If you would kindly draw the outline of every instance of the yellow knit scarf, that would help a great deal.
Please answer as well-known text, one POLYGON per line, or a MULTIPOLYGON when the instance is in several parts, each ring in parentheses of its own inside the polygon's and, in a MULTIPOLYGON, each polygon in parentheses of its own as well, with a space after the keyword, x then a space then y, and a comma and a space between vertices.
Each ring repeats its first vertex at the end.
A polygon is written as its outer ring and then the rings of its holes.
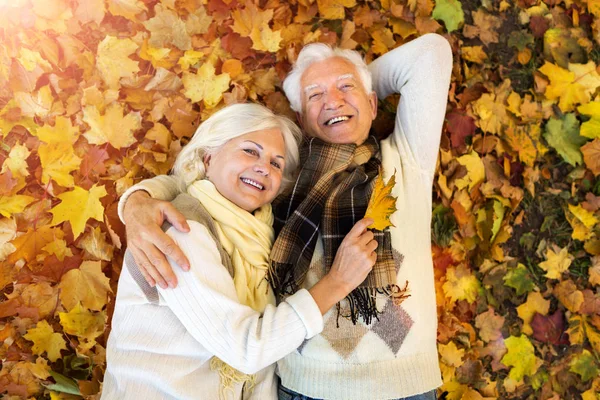
MULTIPOLYGON (((188 193, 198 199, 214 220, 220 243, 230 257, 234 271, 233 279, 239 301, 257 311, 262 313, 268 304, 275 304, 275 299, 273 291, 265 278, 269 270, 269 255, 274 241, 273 216, 270 204, 265 205, 252 214, 240 208, 221 195, 212 182, 205 180, 198 180, 188 187, 188 193)), ((241 383, 248 383, 250 390, 254 385, 254 376, 241 373, 214 356, 210 362, 211 369, 219 372, 222 388, 222 398, 226 390, 232 390, 234 384, 241 383)))

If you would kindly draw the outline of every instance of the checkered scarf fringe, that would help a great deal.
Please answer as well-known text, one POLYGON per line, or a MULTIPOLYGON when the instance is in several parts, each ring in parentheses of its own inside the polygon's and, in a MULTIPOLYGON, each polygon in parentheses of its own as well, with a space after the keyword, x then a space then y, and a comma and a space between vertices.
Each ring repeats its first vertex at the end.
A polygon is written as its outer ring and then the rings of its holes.
MULTIPOLYGON (((379 141, 371 136, 360 147, 353 144, 330 144, 313 137, 301 150, 302 168, 292 192, 286 196, 280 196, 274 204, 276 239, 271 255, 273 266, 270 281, 276 292, 281 295, 294 293, 300 288, 308 272, 320 232, 324 243, 324 262, 327 269, 331 268, 336 253, 343 239, 357 221, 363 218, 381 165, 379 141)), ((396 299, 406 298, 407 288, 401 290, 396 284, 396 268, 393 256, 390 232, 387 228, 384 232, 374 231, 378 243, 376 264, 363 283, 347 296, 350 312, 348 316, 356 325, 359 315, 367 325, 378 316, 376 305, 376 294, 384 294, 396 299)), ((338 317, 342 314, 338 304, 338 317)))

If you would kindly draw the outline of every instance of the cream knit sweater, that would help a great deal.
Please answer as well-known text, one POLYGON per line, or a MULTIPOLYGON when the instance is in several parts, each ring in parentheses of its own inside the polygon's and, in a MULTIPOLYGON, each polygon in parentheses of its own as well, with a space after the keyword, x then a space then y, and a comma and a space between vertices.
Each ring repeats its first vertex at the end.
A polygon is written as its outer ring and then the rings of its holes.
MULTIPOLYGON (((398 267, 398 285, 403 286, 408 280, 411 296, 399 306, 394 306, 383 297, 377 300, 382 312, 379 319, 368 326, 360 322, 355 326, 344 318, 338 318, 335 309, 324 316, 325 326, 322 333, 303 343, 299 349, 278 362, 278 373, 285 387, 314 398, 352 400, 394 399, 427 392, 441 385, 436 343, 437 327, 433 266, 431 257, 430 234, 432 199, 432 185, 445 110, 452 66, 452 56, 449 44, 443 37, 435 34, 427 34, 385 54, 369 66, 377 94, 381 99, 392 93, 401 93, 393 134, 381 143, 385 180, 396 170, 394 195, 398 196, 397 211, 392 217, 391 237, 398 267)), ((121 199, 121 210, 127 196, 135 190, 144 189, 156 198, 171 199, 177 194, 177 187, 171 177, 161 176, 143 182, 130 189, 121 199)), ((323 252, 320 240, 304 287, 309 288, 325 273, 320 262, 323 252)))

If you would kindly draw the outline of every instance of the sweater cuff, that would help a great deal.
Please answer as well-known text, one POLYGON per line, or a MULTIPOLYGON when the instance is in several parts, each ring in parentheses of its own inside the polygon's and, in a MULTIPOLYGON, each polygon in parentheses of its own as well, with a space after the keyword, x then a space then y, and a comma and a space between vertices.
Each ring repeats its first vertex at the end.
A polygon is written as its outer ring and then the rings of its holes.
POLYGON ((155 198, 152 192, 149 188, 142 184, 136 184, 125 191, 119 200, 118 205, 118 214, 119 218, 123 224, 125 224, 124 215, 124 208, 126 203, 128 199, 134 192, 142 190, 147 192, 151 196, 149 197, 155 198))
POLYGON ((309 292, 305 289, 300 289, 298 292, 286 298, 286 302, 294 309, 304 324, 307 332, 306 335, 306 339, 310 339, 323 331, 324 324, 323 317, 318 306, 309 292))

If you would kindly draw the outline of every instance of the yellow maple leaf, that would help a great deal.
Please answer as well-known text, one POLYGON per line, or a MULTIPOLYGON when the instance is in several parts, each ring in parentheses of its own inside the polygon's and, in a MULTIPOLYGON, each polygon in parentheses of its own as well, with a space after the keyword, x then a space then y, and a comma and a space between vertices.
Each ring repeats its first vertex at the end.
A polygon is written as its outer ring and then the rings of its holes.
POLYGON ((29 329, 23 337, 28 340, 33 342, 32 351, 34 354, 41 355, 46 352, 48 359, 52 362, 54 362, 61 357, 60 351, 67 349, 65 341, 60 333, 55 333, 52 327, 45 320, 41 320, 37 324, 35 328, 29 329))
POLYGON ((15 144, 10 150, 8 158, 4 162, 1 172, 4 173, 9 169, 14 176, 18 176, 25 177, 29 175, 28 166, 26 161, 30 154, 31 153, 26 146, 19 144, 15 144))
POLYGON ((137 22, 136 15, 147 10, 146 6, 144 4, 141 0, 107 0, 108 5, 108 9, 110 13, 116 16, 122 16, 133 21, 137 22))
POLYGON ((552 63, 547 62, 538 70, 550 79, 550 84, 546 87, 545 96, 551 100, 559 99, 559 107, 564 112, 572 111, 576 104, 581 104, 589 102, 592 94, 600 84, 600 77, 596 71, 594 62, 591 61, 586 64, 568 64, 568 71, 552 63))
POLYGON ((464 349, 458 349, 456 345, 452 340, 446 345, 442 344, 438 344, 439 353, 441 357, 442 362, 449 366, 460 367, 463 363, 463 358, 465 353, 464 349))
POLYGON ((74 187, 74 178, 71 173, 79 168, 81 160, 74 152, 73 147, 69 142, 61 143, 41 144, 38 149, 38 153, 42 167, 42 182, 48 184, 51 179, 63 187, 74 187))
POLYGON ((392 31, 387 28, 382 29, 378 29, 372 33, 373 42, 372 48, 375 53, 380 55, 385 53, 395 46, 396 43, 393 37, 392 31))
POLYGON ((529 292, 526 302, 517 307, 517 311, 518 315, 524 322, 522 329, 522 332, 528 335, 532 335, 533 331, 530 325, 530 323, 536 313, 543 315, 547 315, 550 305, 550 301, 545 299, 539 292, 529 292))
POLYGON ((80 303, 85 307, 92 310, 100 311, 106 304, 108 300, 108 293, 113 292, 109 284, 109 280, 102 271, 100 261, 84 261, 79 268, 68 271, 61 279, 59 286, 60 290, 60 299, 65 308, 70 311, 80 303))
POLYGON ((107 85, 113 89, 118 89, 120 79, 125 77, 132 78, 139 70, 138 62, 128 57, 138 49, 138 45, 130 39, 120 39, 111 36, 107 36, 99 43, 97 52, 96 65, 107 85))
POLYGON ((28 262, 35 260, 36 256, 46 244, 56 239, 56 232, 50 226, 46 225, 41 227, 29 228, 26 233, 15 238, 11 243, 16 249, 6 260, 10 263, 16 263, 18 260, 23 259, 28 262))
POLYGON ((84 249, 93 259, 109 261, 112 260, 114 248, 106 241, 105 236, 99 226, 90 231, 86 233, 78 243, 78 247, 84 249))
POLYGON ((461 264, 455 268, 448 268, 446 275, 446 281, 442 287, 446 297, 450 298, 451 302, 455 302, 459 300, 465 300, 470 303, 473 303, 477 298, 480 288, 480 284, 476 276, 472 274, 471 270, 463 264, 461 264))
POLYGON ((253 42, 252 48, 259 51, 276 52, 279 50, 282 39, 280 31, 272 31, 268 24, 260 27, 254 27, 251 32, 250 37, 253 42))
POLYGON ((47 360, 41 357, 37 357, 36 361, 35 363, 27 362, 27 367, 34 376, 39 379, 47 379, 50 375, 49 371, 52 370, 48 364, 47 360))
POLYGON ((481 64, 488 58, 487 55, 483 49, 483 46, 464 46, 460 48, 461 52, 461 56, 463 60, 481 64))
POLYGON ((35 21, 35 28, 40 31, 51 29, 58 33, 63 33, 67 31, 67 27, 66 23, 72 16, 72 12, 66 0, 31 0, 33 12, 36 14, 37 18, 35 21))
POLYGON ((545 276, 550 279, 560 279, 563 272, 567 271, 572 262, 573 258, 568 252, 567 247, 563 248, 558 252, 554 252, 559 248, 552 249, 549 247, 546 252, 546 260, 538 264, 540 268, 547 272, 545 276))
POLYGON ((104 209, 99 199, 107 195, 104 186, 94 186, 88 191, 76 185, 72 191, 63 193, 57 196, 62 202, 49 211, 53 214, 52 227, 66 221, 70 222, 73 232, 74 238, 77 238, 84 231, 87 220, 92 218, 102 222, 104 209))
POLYGON ((30 196, 24 195, 20 195, 4 196, 0 195, 0 215, 6 217, 10 217, 14 214, 20 213, 31 203, 36 200, 35 198, 30 196))
POLYGON ((468 186, 470 190, 476 185, 482 182, 485 178, 485 170, 483 162, 479 156, 475 151, 471 151, 471 153, 463 155, 456 160, 461 164, 466 167, 468 172, 467 175, 462 178, 456 180, 455 184, 458 189, 462 189, 468 186))
POLYGON ((322 18, 327 19, 345 19, 345 8, 349 8, 353 7, 357 4, 355 0, 317 0, 318 9, 320 14, 322 18))
POLYGON ((37 91, 32 93, 26 92, 15 92, 13 97, 21 110, 22 115, 32 118, 36 116, 45 117, 50 113, 53 105, 54 99, 49 85, 45 85, 37 91))
POLYGON ((194 65, 200 61, 205 55, 204 53, 199 51, 193 50, 187 50, 182 57, 181 56, 177 64, 181 65, 181 66, 184 71, 189 69, 190 66, 194 65))
POLYGON ((48 72, 53 68, 50 63, 42 57, 40 53, 36 51, 33 51, 23 47, 19 52, 19 56, 17 59, 20 63, 26 70, 30 72, 34 70, 38 66, 48 72))
POLYGON ((517 152, 520 160, 529 166, 533 167, 536 160, 547 152, 548 148, 542 143, 542 130, 538 122, 534 124, 522 125, 516 125, 512 124, 505 129, 503 136, 512 149, 517 152))
POLYGON ((560 284, 556 285, 553 292, 558 299, 569 311, 574 312, 578 312, 584 302, 584 296, 582 292, 578 290, 576 285, 572 280, 569 280, 558 283, 560 284))
POLYGON ((205 63, 198 69, 197 74, 188 73, 184 73, 182 81, 185 88, 184 95, 194 102, 203 101, 207 108, 213 108, 221 101, 223 93, 229 88, 230 78, 228 74, 224 73, 219 75, 215 75, 215 67, 209 63, 205 63))
POLYGON ((594 214, 594 213, 585 209, 581 205, 575 206, 569 204, 568 207, 570 212, 580 221, 588 228, 594 227, 598 222, 598 218, 594 214))
POLYGON ((72 125, 71 119, 61 116, 56 117, 54 126, 47 124, 37 129, 35 135, 42 141, 48 144, 59 143, 65 143, 74 144, 79 136, 79 128, 72 125))
POLYGON ((395 173, 390 177, 387 183, 384 183, 382 169, 380 168, 371 197, 369 201, 367 209, 365 213, 365 218, 372 218, 374 221, 368 228, 382 231, 389 226, 394 226, 390 220, 391 215, 397 210, 396 205, 397 197, 392 195, 392 191, 395 185, 395 173))
POLYGON ((91 22, 95 22, 96 24, 100 24, 104 18, 105 14, 105 4, 104 0, 85 0, 87 1, 80 2, 75 12, 75 16, 84 24, 91 22))
POLYGON ((58 288, 47 282, 43 282, 37 283, 30 284, 23 288, 20 295, 20 303, 25 307, 37 309, 40 318, 53 317, 56 309, 58 296, 58 288))
POLYGON ((79 337, 91 341, 103 333, 105 326, 106 316, 105 312, 91 312, 83 307, 79 302, 68 313, 64 312, 59 313, 60 322, 64 329, 65 333, 79 337))
POLYGON ((49 254, 52 254, 56 256, 58 260, 62 262, 65 257, 69 257, 73 256, 72 250, 68 247, 64 239, 55 239, 41 249, 49 254))
POLYGON ((124 116, 124 107, 119 103, 113 103, 108 106, 103 117, 95 106, 86 106, 83 111, 84 116, 83 121, 87 123, 91 129, 83 134, 90 144, 99 144, 110 143, 114 148, 118 149, 131 146, 136 140, 132 133, 141 128, 141 118, 139 113, 135 112, 129 112, 124 116))
POLYGON ((486 93, 473 103, 473 112, 480 117, 476 122, 483 131, 494 134, 499 134, 508 119, 508 115, 506 113, 506 108, 503 103, 503 99, 498 99, 495 94, 490 94, 486 93))
POLYGON ((207 33, 213 20, 213 17, 208 15, 204 6, 198 5, 195 10, 193 14, 189 14, 187 19, 185 23, 188 35, 192 36, 194 35, 207 33))
POLYGON ((142 24, 146 27, 151 34, 149 41, 150 46, 158 48, 164 47, 168 45, 172 45, 184 51, 191 49, 191 38, 187 31, 185 23, 179 17, 175 12, 164 8, 159 3, 155 8, 155 16, 142 24))

